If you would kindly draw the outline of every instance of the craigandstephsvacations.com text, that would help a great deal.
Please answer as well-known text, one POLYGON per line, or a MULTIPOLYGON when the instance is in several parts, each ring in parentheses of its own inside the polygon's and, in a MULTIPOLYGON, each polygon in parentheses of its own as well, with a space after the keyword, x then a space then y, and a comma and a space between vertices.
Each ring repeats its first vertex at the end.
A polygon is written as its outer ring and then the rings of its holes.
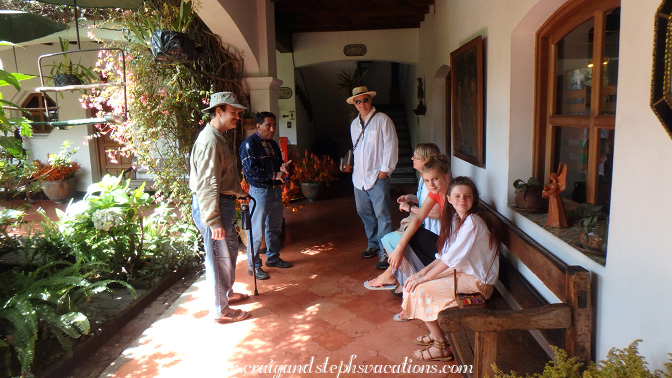
POLYGON ((363 364, 356 363, 357 355, 351 355, 349 361, 330 362, 328 356, 322 361, 315 361, 315 357, 311 357, 310 363, 302 364, 277 364, 271 359, 267 364, 251 365, 247 365, 236 367, 229 366, 230 370, 242 375, 258 376, 261 374, 272 374, 272 378, 279 378, 286 374, 318 373, 325 374, 333 374, 334 377, 339 378, 343 374, 381 374, 379 375, 405 373, 409 374, 464 373, 473 372, 473 365, 454 365, 440 364, 436 365, 414 364, 414 360, 407 358, 400 364, 383 364, 379 365, 363 364))

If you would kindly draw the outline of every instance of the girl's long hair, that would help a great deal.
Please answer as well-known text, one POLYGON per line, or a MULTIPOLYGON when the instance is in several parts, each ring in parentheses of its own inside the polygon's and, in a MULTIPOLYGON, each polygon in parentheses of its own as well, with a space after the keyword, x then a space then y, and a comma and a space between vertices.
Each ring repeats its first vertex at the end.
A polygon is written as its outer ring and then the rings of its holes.
MULTIPOLYGON (((447 191, 445 195, 449 196, 455 186, 460 185, 464 185, 471 188, 473 197, 473 205, 468 211, 467 216, 473 214, 477 215, 483 219, 490 233, 489 243, 490 249, 494 246, 499 248, 499 239, 495 221, 491 214, 484 209, 481 205, 479 192, 474 182, 470 178, 463 176, 452 178, 447 191)), ((453 231, 453 219, 456 215, 456 211, 450 202, 446 199, 441 219, 441 229, 437 244, 437 250, 441 252, 447 241, 451 240, 451 237, 458 232, 464 221, 463 218, 459 220, 455 229, 453 231)))

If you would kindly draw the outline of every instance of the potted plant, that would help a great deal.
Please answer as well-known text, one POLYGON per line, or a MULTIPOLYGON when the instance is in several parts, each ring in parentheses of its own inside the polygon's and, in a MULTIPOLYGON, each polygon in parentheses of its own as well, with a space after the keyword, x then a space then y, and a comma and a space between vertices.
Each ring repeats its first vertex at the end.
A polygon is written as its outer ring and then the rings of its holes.
POLYGON ((513 182, 513 186, 515 189, 515 205, 517 208, 529 211, 536 211, 545 209, 547 206, 547 201, 542 196, 543 186, 539 180, 534 177, 530 177, 527 182, 520 179, 518 179, 513 182))
POLYGON ((580 232, 579 241, 582 247, 589 250, 606 253, 607 241, 608 216, 602 212, 602 205, 593 205, 589 203, 583 203, 568 213, 569 219, 579 219, 579 224, 580 232))
POLYGON ((32 177, 41 182, 42 188, 45 195, 51 200, 57 203, 65 203, 74 196, 76 183, 75 173, 81 168, 76 162, 72 161, 72 155, 76 154, 77 148, 70 149, 71 142, 65 140, 58 154, 52 154, 48 155, 48 162, 44 165, 40 160, 35 161, 36 171, 32 177))
POLYGON ((337 180, 339 170, 337 164, 327 155, 318 156, 313 153, 309 153, 306 149, 304 158, 296 164, 290 177, 294 181, 300 183, 301 191, 306 199, 313 201, 321 197, 325 187, 337 180))
POLYGON ((149 46, 154 60, 158 62, 193 62, 197 56, 196 42, 187 34, 189 26, 197 15, 193 8, 193 1, 181 0, 179 11, 171 9, 166 3, 162 9, 154 10, 152 14, 146 15, 141 13, 137 14, 137 22, 131 22, 130 29, 138 39, 145 41, 149 46))
POLYGON ((90 83, 99 79, 90 67, 85 66, 78 62, 76 63, 71 60, 66 52, 69 50, 69 40, 59 37, 59 43, 63 58, 61 62, 56 62, 46 67, 51 67, 49 78, 53 81, 53 85, 59 87, 71 85, 80 85, 84 83, 90 83))

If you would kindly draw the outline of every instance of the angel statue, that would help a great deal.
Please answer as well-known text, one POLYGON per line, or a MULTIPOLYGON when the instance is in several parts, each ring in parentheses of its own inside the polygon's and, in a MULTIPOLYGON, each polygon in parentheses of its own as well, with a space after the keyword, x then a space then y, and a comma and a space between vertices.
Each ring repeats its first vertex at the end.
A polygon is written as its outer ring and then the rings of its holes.
POLYGON ((568 227, 564 208, 564 204, 560 194, 566 189, 567 168, 566 164, 560 163, 558 169, 558 173, 550 173, 550 184, 544 186, 541 197, 549 199, 549 206, 548 217, 546 225, 549 227, 558 228, 563 228, 568 227))
POLYGON ((412 111, 417 115, 424 115, 426 112, 426 107, 424 104, 424 88, 423 79, 421 78, 417 78, 418 86, 417 85, 417 90, 418 106, 412 111))

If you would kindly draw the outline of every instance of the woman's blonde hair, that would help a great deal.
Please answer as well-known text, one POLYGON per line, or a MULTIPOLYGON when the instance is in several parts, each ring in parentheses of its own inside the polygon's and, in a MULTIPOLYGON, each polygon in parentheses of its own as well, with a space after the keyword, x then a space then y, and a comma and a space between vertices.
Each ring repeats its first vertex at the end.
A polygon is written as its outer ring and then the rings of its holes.
POLYGON ((429 160, 430 157, 435 156, 440 154, 440 149, 436 144, 432 143, 420 143, 416 144, 415 153, 419 159, 425 163, 429 160))

